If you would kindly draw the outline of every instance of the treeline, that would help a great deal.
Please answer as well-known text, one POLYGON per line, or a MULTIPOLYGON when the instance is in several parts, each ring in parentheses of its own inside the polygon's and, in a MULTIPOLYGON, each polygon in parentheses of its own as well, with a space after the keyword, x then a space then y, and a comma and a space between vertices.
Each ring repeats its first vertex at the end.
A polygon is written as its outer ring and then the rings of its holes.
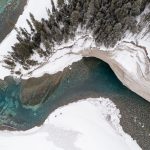
POLYGON ((73 39, 75 35, 76 30, 79 24, 84 30, 89 30, 93 32, 93 36, 95 41, 98 45, 104 44, 106 47, 115 45, 117 41, 121 39, 126 30, 130 30, 131 32, 136 33, 138 29, 136 20, 135 16, 139 15, 143 11, 145 7, 150 1, 150 0, 68 0, 68 4, 64 3, 64 0, 58 0, 58 7, 55 6, 53 0, 51 0, 52 6, 52 13, 48 8, 47 12, 50 19, 42 19, 40 22, 36 20, 32 14, 30 14, 31 21, 27 20, 27 22, 31 30, 30 34, 25 28, 16 29, 18 42, 12 47, 13 51, 10 54, 12 58, 11 61, 7 59, 6 64, 14 66, 15 62, 20 62, 18 63, 22 64, 27 70, 29 65, 34 65, 38 62, 32 61, 34 60, 29 60, 30 56, 36 51, 42 56, 50 56, 53 52, 53 46, 55 43, 59 44, 63 41, 67 42, 69 38, 73 39), (45 49, 42 50, 41 43, 44 45, 45 49))

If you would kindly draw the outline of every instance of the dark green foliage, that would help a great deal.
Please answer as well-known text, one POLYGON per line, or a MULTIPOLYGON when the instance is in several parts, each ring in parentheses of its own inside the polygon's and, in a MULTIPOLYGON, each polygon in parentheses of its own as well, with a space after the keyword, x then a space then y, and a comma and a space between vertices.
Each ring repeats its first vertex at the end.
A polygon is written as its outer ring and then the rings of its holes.
MULTIPOLYGON (((79 24, 83 29, 87 29, 93 32, 93 36, 95 40, 98 45, 104 44, 106 47, 115 45, 117 41, 121 39, 121 38, 127 29, 134 33, 137 32, 137 23, 135 17, 141 13, 144 9, 146 5, 150 2, 150 0, 69 0, 69 4, 64 4, 64 0, 58 0, 58 7, 57 9, 53 1, 51 0, 52 6, 52 13, 48 8, 47 11, 49 18, 48 20, 42 19, 41 22, 37 21, 32 14, 30 14, 31 22, 28 19, 27 22, 31 30, 31 33, 29 33, 24 29, 21 28, 16 30, 18 34, 17 36, 18 42, 12 47, 13 51, 11 54, 14 60, 24 65, 29 64, 28 60, 32 54, 36 51, 40 54, 41 58, 43 56, 51 55, 53 52, 53 46, 55 43, 60 44, 64 39, 65 43, 69 38, 73 39, 75 35, 75 32, 79 24), (45 51, 40 48, 41 43, 45 46, 47 50, 45 51)), ((30 64, 35 64, 30 61, 30 64)))
POLYGON ((150 12, 147 14, 146 14, 144 18, 144 22, 150 22, 150 12))
POLYGON ((64 2, 64 0, 58 0, 58 7, 61 8, 63 6, 64 2))
POLYGON ((12 48, 14 52, 13 51, 12 56, 14 59, 15 60, 22 64, 24 64, 27 58, 31 57, 30 56, 33 52, 34 45, 33 47, 32 43, 22 42, 20 43, 16 43, 12 48))
POLYGON ((16 66, 15 65, 14 61, 13 61, 9 59, 5 59, 4 62, 8 65, 12 67, 16 66))
POLYGON ((52 7, 52 11, 53 13, 57 11, 56 10, 53 0, 51 0, 52 7))
POLYGON ((30 28, 31 32, 35 32, 35 29, 34 29, 32 24, 28 19, 26 20, 30 28))

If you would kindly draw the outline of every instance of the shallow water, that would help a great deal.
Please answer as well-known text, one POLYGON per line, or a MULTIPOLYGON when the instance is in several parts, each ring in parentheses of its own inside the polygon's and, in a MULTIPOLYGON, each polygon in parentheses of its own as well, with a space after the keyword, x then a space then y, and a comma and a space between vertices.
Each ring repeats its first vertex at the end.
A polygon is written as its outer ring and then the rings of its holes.
POLYGON ((14 27, 16 22, 17 22, 18 18, 23 11, 24 9, 25 4, 26 6, 27 0, 0 0, 0 42, 5 38, 8 33, 12 31, 13 27, 14 27))
POLYGON ((1 0, 0 3, 0 13, 2 13, 7 5, 8 5, 9 1, 7 0, 1 0))
MULTIPOLYGON (((1 0, 0 3, 0 13, 3 13, 7 7, 12 3, 10 2, 16 1, 18 4, 19 0, 1 0)), ((17 6, 16 5, 16 7, 17 7, 17 6)), ((15 9, 15 8, 14 7, 14 9, 15 9)))
POLYGON ((107 64, 97 59, 93 58, 85 58, 79 62, 75 63, 71 66, 72 69, 67 72, 67 73, 51 96, 47 98, 47 101, 43 104, 33 107, 25 107, 21 104, 19 96, 20 90, 20 85, 14 84, 9 85, 9 87, 4 90, 0 90, 0 124, 11 126, 13 128, 25 130, 41 124, 45 120, 49 114, 51 112, 60 106, 85 98, 90 97, 98 97, 102 96, 103 97, 110 98, 117 106, 120 110, 122 116, 121 123, 125 131, 134 137, 143 148, 144 150, 148 150, 150 146, 149 136, 150 132, 150 104, 142 98, 137 95, 129 90, 119 81, 110 68, 107 64))

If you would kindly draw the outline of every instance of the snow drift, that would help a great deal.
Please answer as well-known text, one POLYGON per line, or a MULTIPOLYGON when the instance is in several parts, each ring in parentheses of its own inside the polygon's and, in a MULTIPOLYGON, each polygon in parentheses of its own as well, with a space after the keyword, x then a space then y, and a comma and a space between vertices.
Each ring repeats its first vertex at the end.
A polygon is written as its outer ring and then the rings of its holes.
POLYGON ((82 100, 76 103, 73 103, 58 109, 53 112, 48 118, 45 122, 43 126, 35 128, 25 132, 0 132, 0 144, 1 150, 20 150, 20 148, 23 150, 30 149, 43 150, 41 149, 48 150, 97 150, 101 149, 106 150, 142 150, 133 139, 123 131, 119 123, 121 115, 120 117, 119 111, 113 103, 109 99, 99 98, 94 99, 90 98, 88 99, 82 100))

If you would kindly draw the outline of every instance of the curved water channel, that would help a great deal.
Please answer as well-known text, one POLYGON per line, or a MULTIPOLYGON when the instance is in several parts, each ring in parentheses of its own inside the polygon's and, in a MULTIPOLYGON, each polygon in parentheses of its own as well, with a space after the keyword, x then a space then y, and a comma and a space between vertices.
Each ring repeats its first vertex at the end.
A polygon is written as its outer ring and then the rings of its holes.
POLYGON ((124 130, 132 136, 144 150, 148 150, 150 147, 150 140, 149 142, 150 134, 150 103, 146 101, 142 98, 132 92, 124 86, 122 84, 117 78, 113 72, 107 64, 100 60, 95 58, 84 58, 80 61, 75 63, 71 66, 66 69, 65 73, 62 77, 60 82, 50 96, 46 97, 46 101, 38 105, 34 106, 27 107, 22 104, 20 99, 21 85, 15 82, 10 82, 8 86, 1 86, 0 95, 0 119, 1 127, 12 127, 9 129, 25 130, 33 127, 37 125, 41 125, 43 122, 51 112, 60 106, 85 98, 90 97, 103 97, 110 98, 117 106, 120 110, 122 116, 121 120, 121 124, 124 130), (71 67, 73 69, 68 69, 71 67))

